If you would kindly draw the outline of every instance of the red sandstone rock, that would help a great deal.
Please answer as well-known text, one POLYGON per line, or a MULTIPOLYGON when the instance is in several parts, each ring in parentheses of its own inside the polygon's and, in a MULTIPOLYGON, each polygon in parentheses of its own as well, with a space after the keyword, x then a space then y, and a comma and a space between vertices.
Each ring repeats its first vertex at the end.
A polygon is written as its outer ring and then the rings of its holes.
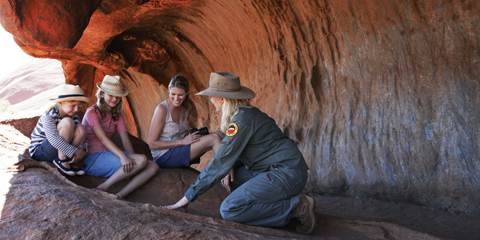
POLYGON ((1 13, 4 17, 1 22, 4 28, 11 33, 22 32, 23 34, 15 34, 17 43, 18 42, 28 46, 36 46, 40 48, 53 49, 57 48, 64 49, 69 49, 73 48, 82 36, 85 29, 89 23, 90 16, 98 8, 99 0, 86 1, 66 0, 29 0, 25 1, 2 1, 0 4, 1 13))
MULTIPOLYGON (((441 209, 475 215, 480 214, 480 190, 479 122, 476 114, 480 105, 479 89, 480 37, 480 2, 475 0, 388 1, 378 0, 342 1, 182 1, 178 0, 150 1, 104 0, 95 11, 98 2, 89 2, 85 8, 72 3, 68 8, 57 8, 60 1, 51 1, 40 9, 46 9, 51 23, 59 23, 59 28, 24 17, 38 15, 38 7, 46 1, 32 0, 21 6, 18 1, 0 0, 1 24, 14 35, 19 45, 32 56, 54 58, 63 61, 67 82, 81 85, 90 96, 94 95, 95 85, 107 73, 115 73, 125 78, 129 89, 127 116, 131 132, 143 140, 147 139, 151 116, 156 105, 166 98, 165 84, 177 73, 186 75, 192 83, 192 94, 207 87, 210 71, 230 71, 240 75, 243 84, 253 89, 258 94, 252 103, 274 118, 285 133, 297 143, 311 169, 306 192, 417 203, 441 209)), ((192 96, 196 109, 197 119, 195 124, 218 130, 219 114, 215 113, 206 97, 192 96)))
MULTIPOLYGON (((438 239, 427 234, 420 233, 398 225, 390 223, 343 219, 320 214, 316 233, 310 236, 304 236, 293 233, 294 225, 289 225, 283 228, 271 228, 253 227, 219 219, 218 209, 222 200, 226 195, 226 191, 218 185, 189 205, 189 213, 160 209, 158 205, 167 204, 178 200, 190 183, 196 179, 198 172, 184 168, 174 169, 161 169, 157 175, 146 184, 131 194, 124 200, 115 200, 108 193, 97 192, 90 189, 105 179, 86 176, 64 177, 53 164, 31 160, 21 154, 17 163, 15 157, 18 151, 27 147, 29 143, 29 139, 10 125, 0 124, 0 155, 3 159, 0 163, 0 195, 1 214, 0 225, 0 239, 52 238, 123 239, 295 239, 335 238, 348 239, 384 239, 388 238, 401 239, 438 239), (16 166, 21 166, 19 173, 16 166)), ((316 201, 323 200, 321 208, 325 211, 342 209, 331 203, 353 203, 347 198, 330 200, 316 197, 316 201)), ((364 214, 356 211, 361 205, 355 203, 356 207, 343 212, 343 214, 364 214)), ((457 217, 456 222, 479 224, 457 217)), ((110 190, 113 192, 127 182, 121 182, 110 190)), ((14 126, 29 120, 21 119, 14 126)), ((441 218, 433 218, 431 214, 427 219, 432 220, 441 218)), ((380 205, 375 201, 371 207, 380 205)), ((476 236, 463 234, 467 238, 476 236)), ((339 204, 348 208, 349 204, 339 204)))

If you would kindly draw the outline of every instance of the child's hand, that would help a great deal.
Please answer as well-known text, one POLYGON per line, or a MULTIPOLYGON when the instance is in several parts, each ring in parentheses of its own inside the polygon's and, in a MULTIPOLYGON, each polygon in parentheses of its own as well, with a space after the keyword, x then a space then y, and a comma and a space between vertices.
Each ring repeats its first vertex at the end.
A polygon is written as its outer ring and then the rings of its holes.
POLYGON ((132 159, 127 156, 124 155, 124 156, 120 158, 123 168, 124 172, 128 174, 129 173, 133 170, 133 166, 137 164, 136 163, 135 160, 132 159))
POLYGON ((77 149, 77 150, 74 154, 74 155, 71 160, 70 162, 69 160, 69 164, 74 164, 78 162, 84 158, 86 154, 85 149, 81 148, 82 149, 77 149))

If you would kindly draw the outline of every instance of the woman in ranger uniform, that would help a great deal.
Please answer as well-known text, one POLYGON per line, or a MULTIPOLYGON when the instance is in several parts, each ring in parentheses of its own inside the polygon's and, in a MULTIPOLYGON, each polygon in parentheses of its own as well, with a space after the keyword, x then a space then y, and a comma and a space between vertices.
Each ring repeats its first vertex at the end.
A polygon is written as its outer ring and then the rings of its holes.
POLYGON ((255 92, 241 85, 238 75, 226 72, 214 72, 210 74, 209 88, 195 95, 208 95, 218 112, 222 112, 221 128, 226 134, 215 155, 208 166, 201 172, 196 182, 191 185, 183 198, 173 205, 164 207, 168 209, 186 208, 189 203, 194 201, 197 197, 208 190, 220 181, 230 194, 223 202, 220 209, 221 214, 224 219, 250 225, 258 226, 277 227, 287 225, 291 219, 297 219, 301 223, 296 229, 299 234, 310 234, 314 231, 316 224, 314 212, 314 199, 308 196, 298 196, 306 184, 308 167, 301 153, 291 140, 280 129, 272 118, 250 104, 249 99, 255 98, 255 92))

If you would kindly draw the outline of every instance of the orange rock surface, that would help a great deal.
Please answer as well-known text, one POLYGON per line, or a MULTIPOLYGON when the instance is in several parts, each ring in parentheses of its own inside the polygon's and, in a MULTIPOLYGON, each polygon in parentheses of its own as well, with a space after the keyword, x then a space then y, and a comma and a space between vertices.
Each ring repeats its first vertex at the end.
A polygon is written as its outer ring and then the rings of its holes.
POLYGON ((218 129, 219 117, 206 98, 193 95, 208 86, 208 74, 213 71, 229 71, 239 75, 243 84, 258 93, 252 103, 273 117, 285 133, 296 142, 305 157, 310 168, 306 193, 378 199, 414 203, 465 214, 478 215, 480 211, 480 158, 478 151, 480 144, 480 122, 477 117, 480 104, 480 26, 480 2, 475 0, 418 0, 414 1, 392 0, 327 1, 299 0, 261 1, 128 0, 82 1, 0 0, 0 20, 3 27, 13 34, 18 45, 30 55, 41 58, 54 58, 62 61, 66 82, 81 85, 89 97, 94 95, 96 82, 100 82, 105 74, 117 74, 123 77, 130 92, 127 98, 126 111, 130 133, 146 141, 152 113, 156 105, 167 97, 166 84, 176 74, 184 74, 190 81, 198 120, 191 125, 206 126, 213 130, 218 129))

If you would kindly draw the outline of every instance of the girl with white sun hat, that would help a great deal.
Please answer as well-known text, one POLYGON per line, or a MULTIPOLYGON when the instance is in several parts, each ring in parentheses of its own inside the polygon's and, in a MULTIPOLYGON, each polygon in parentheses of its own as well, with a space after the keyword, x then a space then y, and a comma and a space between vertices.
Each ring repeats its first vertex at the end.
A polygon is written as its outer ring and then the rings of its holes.
POLYGON ((86 154, 87 149, 86 138, 87 132, 85 127, 81 125, 81 121, 77 114, 83 105, 92 101, 90 98, 84 96, 84 92, 79 86, 67 84, 60 88, 58 96, 51 100, 56 104, 39 119, 31 135, 31 143, 29 149, 30 154, 32 158, 38 161, 43 161, 52 162, 64 173, 71 176, 76 175, 84 175, 85 173, 81 168, 77 168, 72 165, 79 164, 86 154))

